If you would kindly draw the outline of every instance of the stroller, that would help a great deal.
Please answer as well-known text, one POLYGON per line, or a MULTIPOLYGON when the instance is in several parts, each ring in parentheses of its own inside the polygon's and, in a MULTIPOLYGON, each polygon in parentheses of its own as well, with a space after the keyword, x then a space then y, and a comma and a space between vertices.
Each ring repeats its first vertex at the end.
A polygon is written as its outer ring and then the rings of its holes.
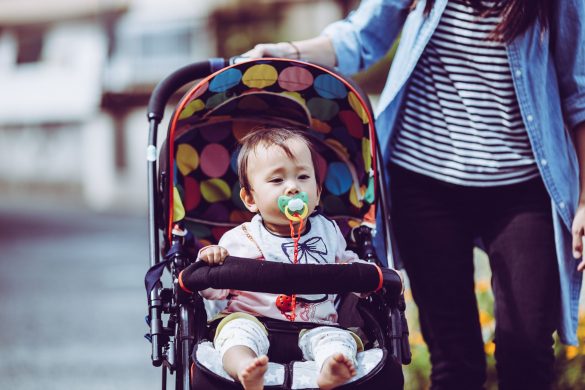
MULTIPOLYGON (((189 291, 199 291, 210 287, 287 294, 338 293, 339 325, 358 331, 365 343, 365 351, 358 354, 358 374, 340 389, 403 389, 402 365, 411 362, 402 283, 396 271, 383 265, 393 266, 389 221, 375 227, 375 207, 379 207, 383 215, 388 215, 379 151, 376 145, 374 124, 368 99, 352 82, 330 69, 303 61, 267 58, 234 63, 219 58, 182 67, 158 84, 151 97, 148 109, 150 126, 147 156, 148 161, 150 266, 145 278, 149 311, 146 319, 151 331, 145 336, 152 344, 152 364, 162 367, 162 388, 166 389, 168 372, 175 377, 175 390, 242 388, 222 370, 219 355, 211 343, 207 309, 211 306, 197 294, 186 294, 179 285, 179 273, 195 262, 198 249, 218 241, 222 234, 252 217, 240 200, 236 164, 238 139, 258 125, 303 127, 317 148, 320 176, 324 178, 320 207, 323 214, 337 222, 351 249, 362 258, 382 267, 359 264, 340 265, 286 264, 228 257, 222 266, 210 267, 199 261, 189 277, 189 291), (183 95, 170 120, 168 132, 158 154, 157 129, 168 101, 182 86, 200 80, 183 95), (373 233, 383 235, 387 252, 379 257, 372 245, 373 233), (352 292, 372 292, 366 299, 358 299, 352 292), (163 275, 170 277, 170 286, 163 287, 163 275)), ((266 322, 271 343, 269 367, 265 379, 266 389, 315 389, 316 369, 314 363, 299 361, 295 343, 299 330, 296 322, 276 321, 266 322)))

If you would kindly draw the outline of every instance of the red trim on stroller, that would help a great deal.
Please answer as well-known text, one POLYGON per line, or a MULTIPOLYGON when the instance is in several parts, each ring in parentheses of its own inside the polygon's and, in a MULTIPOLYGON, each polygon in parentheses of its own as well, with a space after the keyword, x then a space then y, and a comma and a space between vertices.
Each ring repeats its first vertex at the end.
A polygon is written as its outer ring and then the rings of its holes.
MULTIPOLYGON (((181 289, 188 293, 193 294, 194 292, 185 287, 184 283, 183 282, 182 275, 183 277, 183 271, 185 270, 182 270, 179 274, 178 278, 178 282, 181 289)), ((380 274, 381 276, 381 273, 380 274)))
POLYGON ((382 289, 384 280, 383 275, 381 268, 377 265, 372 263, 376 268, 378 272, 379 278, 379 283, 375 291, 373 292, 377 292, 381 290, 382 289))

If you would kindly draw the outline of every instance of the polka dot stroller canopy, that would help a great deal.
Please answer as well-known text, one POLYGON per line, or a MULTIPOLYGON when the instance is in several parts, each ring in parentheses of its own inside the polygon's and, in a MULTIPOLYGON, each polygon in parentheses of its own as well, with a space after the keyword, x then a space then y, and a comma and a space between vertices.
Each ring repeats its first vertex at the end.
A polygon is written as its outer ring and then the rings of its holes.
POLYGON ((162 158, 161 167, 168 177, 162 182, 170 183, 163 194, 169 235, 174 224, 179 223, 191 231, 202 245, 217 242, 224 232, 252 217, 239 198, 239 184, 236 164, 239 139, 259 125, 296 126, 305 128, 318 153, 317 168, 322 179, 321 212, 337 221, 345 232, 372 214, 375 201, 375 132, 368 100, 352 83, 332 70, 306 62, 281 59, 258 59, 229 66, 201 80, 183 96, 172 117, 166 142, 166 158, 162 158))

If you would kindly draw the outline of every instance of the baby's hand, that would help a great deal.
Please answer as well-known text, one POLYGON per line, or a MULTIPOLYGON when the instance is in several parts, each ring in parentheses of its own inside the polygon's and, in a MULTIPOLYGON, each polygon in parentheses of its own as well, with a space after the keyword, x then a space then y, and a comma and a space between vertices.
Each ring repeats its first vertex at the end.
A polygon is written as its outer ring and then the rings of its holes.
POLYGON ((203 248, 199 251, 198 258, 206 263, 211 266, 217 265, 221 265, 225 259, 229 254, 227 250, 221 246, 215 245, 210 245, 203 248))

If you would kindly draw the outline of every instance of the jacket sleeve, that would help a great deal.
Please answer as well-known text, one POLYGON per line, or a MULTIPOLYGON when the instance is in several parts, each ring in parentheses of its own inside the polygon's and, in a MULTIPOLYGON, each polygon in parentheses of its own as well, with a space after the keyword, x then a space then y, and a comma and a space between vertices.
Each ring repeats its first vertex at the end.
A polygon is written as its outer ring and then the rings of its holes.
POLYGON ((568 126, 572 128, 585 121, 585 0, 558 0, 554 2, 556 9, 552 16, 550 23, 553 52, 564 116, 568 126))
POLYGON ((338 70, 345 74, 352 74, 373 64, 386 54, 399 34, 406 18, 412 0, 363 0, 355 11, 351 12, 347 18, 333 23, 326 27, 322 33, 331 39, 336 53, 338 70))

